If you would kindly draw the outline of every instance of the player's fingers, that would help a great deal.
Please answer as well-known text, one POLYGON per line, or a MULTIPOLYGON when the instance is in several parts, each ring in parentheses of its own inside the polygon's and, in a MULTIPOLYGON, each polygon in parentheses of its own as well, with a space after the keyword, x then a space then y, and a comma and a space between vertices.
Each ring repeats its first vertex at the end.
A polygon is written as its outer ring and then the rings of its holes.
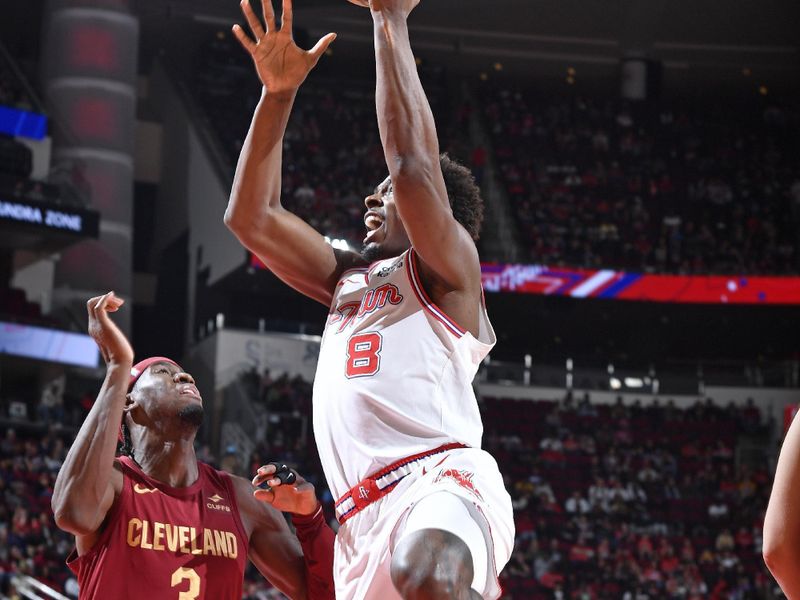
POLYGON ((94 309, 95 313, 94 314, 95 318, 104 323, 108 321, 108 316, 106 311, 110 298, 113 297, 113 291, 100 297, 100 298, 95 305, 94 309))
POLYGON ((265 22, 267 26, 267 31, 276 31, 276 26, 274 10, 272 3, 272 0, 262 0, 262 9, 264 17, 265 22))
POLYGON ((106 307, 106 312, 116 312, 125 302, 125 300, 115 295, 111 295, 107 300, 106 307))
POLYGON ((233 26, 232 31, 234 35, 242 46, 248 53, 253 54, 256 48, 256 44, 251 40, 240 26, 237 24, 233 26))
POLYGON ((297 481, 297 475, 291 471, 279 471, 264 482, 271 488, 278 487, 282 485, 294 485, 297 481))
POLYGON ((242 11, 246 19, 252 33, 256 40, 259 41, 265 34, 264 28, 258 18, 255 14, 250 3, 250 0, 241 0, 240 5, 242 11))
POLYGON ((102 299, 102 296, 91 297, 87 302, 87 313, 90 318, 94 318, 96 310, 97 303, 102 299))
POLYGON ((275 469, 272 467, 267 471, 264 466, 258 470, 256 476, 252 480, 252 484, 255 486, 259 486, 273 475, 275 469))
POLYGON ((292 0, 283 0, 282 7, 282 16, 281 31, 286 31, 290 34, 292 33, 293 15, 293 11, 292 0))
POLYGON ((258 489, 253 492, 254 497, 258 500, 263 502, 272 503, 275 498, 275 494, 270 490, 258 489))
POLYGON ((316 44, 309 52, 309 54, 312 58, 315 64, 326 51, 332 42, 336 39, 337 35, 336 33, 329 33, 320 39, 316 44))

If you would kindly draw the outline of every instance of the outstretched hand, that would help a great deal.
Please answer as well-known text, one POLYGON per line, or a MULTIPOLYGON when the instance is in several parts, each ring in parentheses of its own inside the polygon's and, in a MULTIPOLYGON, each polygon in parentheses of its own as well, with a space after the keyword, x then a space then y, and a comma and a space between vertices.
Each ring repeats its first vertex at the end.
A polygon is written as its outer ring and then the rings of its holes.
POLYGON ((315 512, 319 506, 314 487, 295 471, 290 469, 281 463, 269 463, 260 467, 251 483, 258 488, 253 492, 256 499, 270 504, 278 510, 298 515, 309 515, 315 512))
POLYGON ((262 0, 262 5, 266 28, 253 11, 249 0, 241 0, 241 8, 254 38, 250 38, 238 24, 233 26, 233 32, 240 43, 253 59, 259 78, 269 93, 293 92, 300 86, 336 37, 336 33, 330 33, 321 38, 311 50, 307 51, 299 48, 294 42, 292 33, 293 9, 291 0, 283 0, 283 15, 280 29, 277 28, 271 0, 262 0))
POLYGON ((134 355, 132 347, 123 333, 110 318, 108 313, 117 311, 123 304, 124 300, 116 296, 113 291, 101 296, 92 298, 87 302, 88 322, 88 332, 98 346, 106 365, 114 364, 121 365, 132 364, 134 355))

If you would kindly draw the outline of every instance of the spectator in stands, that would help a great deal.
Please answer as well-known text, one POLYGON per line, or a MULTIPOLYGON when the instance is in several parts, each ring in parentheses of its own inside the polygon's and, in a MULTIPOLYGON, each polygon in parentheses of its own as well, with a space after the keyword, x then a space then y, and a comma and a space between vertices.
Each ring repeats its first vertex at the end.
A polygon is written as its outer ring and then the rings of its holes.
POLYGON ((591 508, 589 501, 580 495, 580 492, 576 491, 565 501, 565 511, 570 514, 584 514, 590 512, 591 508))
POLYGON ((751 107, 701 108, 680 112, 668 108, 632 107, 621 101, 610 102, 615 111, 594 98, 549 99, 493 87, 484 93, 484 112, 490 124, 499 171, 516 214, 522 240, 529 240, 530 259, 547 264, 569 264, 591 268, 614 266, 630 269, 687 272, 798 272, 797 241, 793 233, 800 211, 792 212, 787 205, 798 165, 797 111, 769 109, 763 114, 780 113, 782 126, 776 127, 771 120, 758 118, 751 107), (795 215, 795 219, 780 219, 781 214, 795 215), (756 161, 745 151, 763 157, 756 161), (771 164, 767 171, 758 165, 771 164), (788 128, 796 134, 784 135, 788 128))

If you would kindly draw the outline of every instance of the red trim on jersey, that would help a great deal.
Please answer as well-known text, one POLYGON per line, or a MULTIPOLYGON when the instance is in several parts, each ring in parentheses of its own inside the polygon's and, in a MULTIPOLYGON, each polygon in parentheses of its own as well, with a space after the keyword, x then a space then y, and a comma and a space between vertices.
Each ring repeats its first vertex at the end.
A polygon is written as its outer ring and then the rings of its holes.
POLYGON ((486 548, 489 552, 489 557, 491 560, 491 568, 497 587, 500 592, 500 598, 503 598, 503 591, 502 584, 499 577, 499 573, 497 567, 494 536, 492 531, 491 524, 480 505, 472 503, 485 521, 491 542, 491 548, 486 548))
POLYGON ((366 277, 370 267, 365 266, 363 267, 357 267, 348 269, 342 272, 337 283, 337 287, 343 285, 346 279, 353 275, 362 274, 366 277))
POLYGON ((336 509, 349 499, 353 500, 355 506, 342 515, 337 515, 338 520, 341 525, 364 508, 390 493, 402 479, 402 477, 383 488, 378 487, 377 480, 390 474, 394 471, 412 463, 440 453, 455 449, 468 448, 463 444, 455 442, 440 446, 436 448, 406 457, 395 462, 368 476, 349 490, 336 501, 335 505, 336 509), (364 496, 360 493, 365 490, 364 496))
POLYGON ((447 328, 454 336, 461 338, 467 331, 462 328, 451 318, 434 303, 429 298, 419 277, 416 262, 416 254, 412 248, 408 251, 407 272, 412 289, 420 302, 426 310, 447 328))

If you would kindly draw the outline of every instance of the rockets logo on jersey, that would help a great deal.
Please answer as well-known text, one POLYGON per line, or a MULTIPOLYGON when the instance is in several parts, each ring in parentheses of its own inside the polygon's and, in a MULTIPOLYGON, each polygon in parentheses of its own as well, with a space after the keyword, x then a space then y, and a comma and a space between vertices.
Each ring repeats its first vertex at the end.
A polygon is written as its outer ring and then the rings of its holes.
POLYGON ((474 473, 470 471, 455 469, 442 469, 433 481, 434 484, 446 480, 454 481, 458 485, 468 491, 482 501, 483 501, 483 496, 473 483, 474 473))
POLYGON ((353 301, 340 303, 330 316, 329 324, 340 323, 336 333, 341 333, 349 326, 354 324, 357 320, 363 318, 367 315, 383 309, 387 304, 396 305, 400 304, 404 298, 395 284, 383 284, 373 289, 368 289, 365 293, 360 302, 353 301))

